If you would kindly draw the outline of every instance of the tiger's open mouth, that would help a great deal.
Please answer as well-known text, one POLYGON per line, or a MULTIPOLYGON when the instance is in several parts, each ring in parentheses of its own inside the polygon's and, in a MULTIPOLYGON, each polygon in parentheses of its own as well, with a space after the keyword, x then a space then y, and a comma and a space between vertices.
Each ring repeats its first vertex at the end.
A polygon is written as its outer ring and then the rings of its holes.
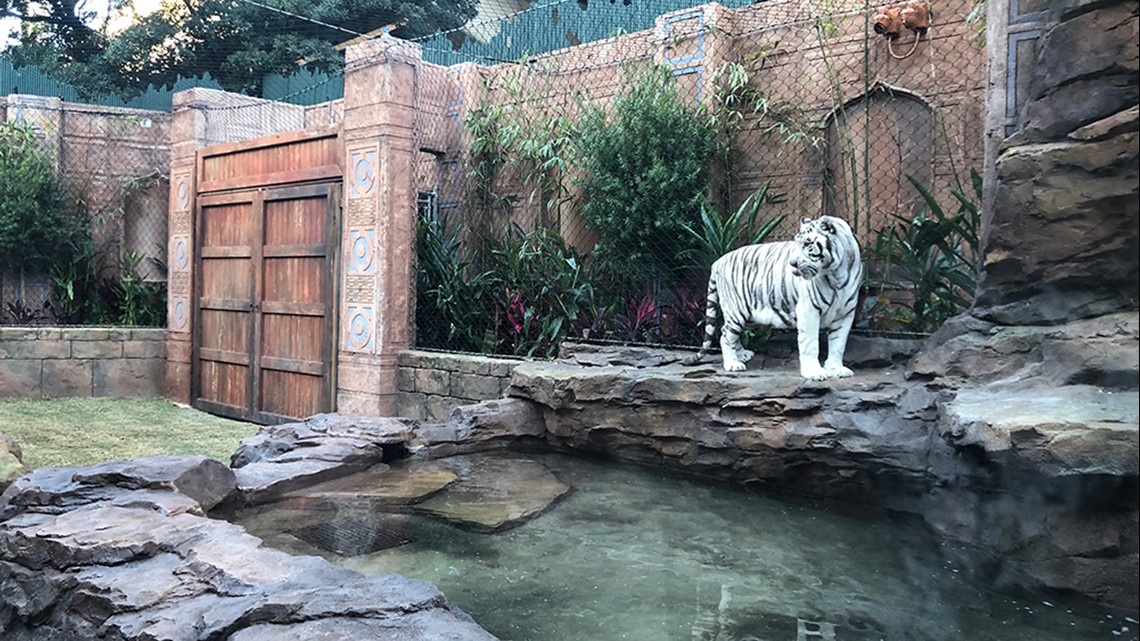
POLYGON ((814 265, 805 265, 795 264, 791 266, 791 270, 794 276, 810 280, 816 277, 820 270, 814 265))

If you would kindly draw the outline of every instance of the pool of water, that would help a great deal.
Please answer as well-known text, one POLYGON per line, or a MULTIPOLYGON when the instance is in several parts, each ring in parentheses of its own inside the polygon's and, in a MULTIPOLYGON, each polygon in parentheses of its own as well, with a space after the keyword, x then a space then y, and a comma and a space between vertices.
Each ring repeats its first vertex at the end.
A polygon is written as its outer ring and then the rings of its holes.
POLYGON ((852 515, 774 499, 738 489, 674 477, 649 469, 556 455, 533 455, 576 491, 543 515, 519 527, 495 534, 478 533, 427 517, 407 514, 375 516, 411 542, 370 554, 343 557, 323 551, 286 532, 291 519, 269 507, 240 513, 235 520, 271 545, 292 553, 322 555, 335 563, 369 574, 396 573, 429 581, 439 587, 451 601, 503 641, 775 641, 952 640, 1037 641, 1094 639, 1137 640, 1137 623, 1130 618, 1079 614, 1050 598, 1010 594, 978 583, 968 568, 945 559, 965 557, 960 551, 942 548, 918 528, 868 515, 852 515))

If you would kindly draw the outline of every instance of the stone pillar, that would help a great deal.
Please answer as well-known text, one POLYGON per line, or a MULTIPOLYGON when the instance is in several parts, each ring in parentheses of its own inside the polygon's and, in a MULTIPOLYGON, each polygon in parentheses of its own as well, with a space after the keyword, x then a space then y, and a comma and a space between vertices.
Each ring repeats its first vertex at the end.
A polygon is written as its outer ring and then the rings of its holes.
POLYGON ((343 134, 346 154, 343 211, 341 290, 337 394, 338 412, 390 415, 394 412, 397 395, 397 354, 410 346, 414 315, 413 304, 416 197, 413 171, 416 149, 414 131, 415 88, 422 56, 418 45, 385 36, 346 49, 345 94, 343 134))
POLYGON ((172 110, 170 186, 168 228, 168 303, 166 345, 166 396, 175 402, 187 403, 191 402, 191 280, 193 236, 192 226, 195 180, 196 153, 203 140, 201 132, 204 127, 199 112, 189 106, 193 102, 192 91, 175 93, 172 110))
POLYGON ((304 107, 273 102, 212 89, 196 88, 176 93, 173 97, 170 143, 171 151, 168 233, 168 293, 166 387, 167 398, 188 404, 191 400, 192 304, 192 272, 195 247, 193 223, 196 190, 196 163, 198 150, 209 145, 226 143, 298 129, 304 123, 304 107))
POLYGON ((996 161, 1000 144, 1017 130, 1017 114, 1026 101, 1036 61, 1036 46, 1048 17, 1048 0, 989 0, 986 7, 986 35, 988 88, 986 98, 984 180, 983 211, 992 211, 993 195, 996 173, 996 161))
POLYGON ((17 124, 31 127, 43 140, 44 148, 58 167, 61 158, 63 103, 59 98, 14 94, 6 97, 6 109, 0 113, 5 114, 5 119, 17 124))

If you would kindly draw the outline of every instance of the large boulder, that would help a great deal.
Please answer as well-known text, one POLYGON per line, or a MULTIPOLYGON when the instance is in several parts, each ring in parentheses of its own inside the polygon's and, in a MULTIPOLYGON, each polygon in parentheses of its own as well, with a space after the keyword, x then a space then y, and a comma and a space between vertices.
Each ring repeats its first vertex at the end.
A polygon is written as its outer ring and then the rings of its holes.
POLYGON ((1033 325, 1056 324, 1136 308, 1136 295, 1140 282, 1140 148, 1138 143, 1140 88, 1136 81, 1140 60, 1136 45, 1140 32, 1140 13, 1134 0, 1048 3, 1051 25, 1041 34, 1025 106, 1019 114, 1018 131, 1004 142, 996 162, 991 205, 984 214, 981 242, 982 261, 973 314, 1000 325, 1033 325))
POLYGON ((235 490, 235 477, 223 464, 200 457, 156 457, 62 470, 37 470, 11 486, 4 494, 0 532, 0 637, 8 641, 44 641, 62 639, 104 639, 110 641, 203 641, 215 639, 349 639, 365 638, 410 641, 494 641, 494 637, 449 604, 439 590, 426 583, 394 575, 366 577, 314 557, 295 557, 266 547, 238 526, 200 515, 235 490))
POLYGON ((1140 60, 1136 44, 1140 33, 1136 3, 1124 0, 1090 3, 1081 2, 1071 9, 1061 2, 1053 5, 1059 13, 1056 24, 1041 36, 1028 99, 1018 140, 1029 142, 1060 139, 1075 130, 1136 105, 1140 97, 1140 86, 1136 81, 1140 60))
POLYGON ((415 438, 408 444, 411 451, 435 458, 496 449, 524 449, 542 446, 545 441, 545 425, 540 408, 532 403, 518 399, 504 398, 454 408, 445 422, 418 425, 414 430, 415 438))
POLYGON ((314 483, 362 471, 402 453, 411 439, 417 422, 411 419, 322 414, 300 422, 263 427, 256 435, 242 440, 231 459, 242 501, 252 503, 269 501, 289 491, 314 483))
POLYGON ((971 447, 979 448, 992 458, 1004 458, 1012 465, 1027 467, 1045 477, 1072 476, 1127 478, 1140 476, 1140 417, 1135 393, 1118 393, 1090 386, 1066 386, 1003 392, 989 389, 960 391, 944 408, 944 416, 939 426, 942 435, 960 449, 971 447))
POLYGON ((958 388, 983 386, 1010 389, 1088 384, 1112 390, 1136 390, 1140 384, 1140 312, 1125 312, 1069 322, 1061 325, 1009 326, 987 322, 965 314, 951 319, 930 338, 920 351, 907 365, 907 376, 938 381, 941 385, 958 388))
POLYGON ((980 318, 1006 325, 1052 324, 1136 308, 1136 292, 1140 284, 1140 163, 1136 111, 1130 108, 1121 114, 1129 117, 1123 131, 1106 125, 1101 137, 1012 146, 999 156, 993 210, 985 232, 982 263, 973 313, 980 318))
POLYGON ((177 494, 177 501, 192 501, 192 512, 203 514, 229 497, 237 487, 233 472, 217 460, 203 456, 156 456, 131 460, 107 462, 88 467, 40 468, 17 480, 0 497, 0 519, 28 511, 47 513, 64 513, 77 507, 103 501, 123 501, 131 497, 151 497, 177 494))

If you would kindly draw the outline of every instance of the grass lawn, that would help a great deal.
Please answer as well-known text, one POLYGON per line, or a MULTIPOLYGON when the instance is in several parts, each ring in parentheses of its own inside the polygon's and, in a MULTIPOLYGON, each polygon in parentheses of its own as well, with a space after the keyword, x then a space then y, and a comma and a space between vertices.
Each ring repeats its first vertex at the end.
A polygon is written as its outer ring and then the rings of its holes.
POLYGON ((104 461, 164 454, 202 454, 217 458, 228 465, 230 456, 241 439, 257 433, 258 425, 224 419, 189 408, 177 406, 165 399, 68 398, 64 399, 0 399, 0 434, 8 434, 22 446, 25 463, 31 467, 84 466, 104 461))

